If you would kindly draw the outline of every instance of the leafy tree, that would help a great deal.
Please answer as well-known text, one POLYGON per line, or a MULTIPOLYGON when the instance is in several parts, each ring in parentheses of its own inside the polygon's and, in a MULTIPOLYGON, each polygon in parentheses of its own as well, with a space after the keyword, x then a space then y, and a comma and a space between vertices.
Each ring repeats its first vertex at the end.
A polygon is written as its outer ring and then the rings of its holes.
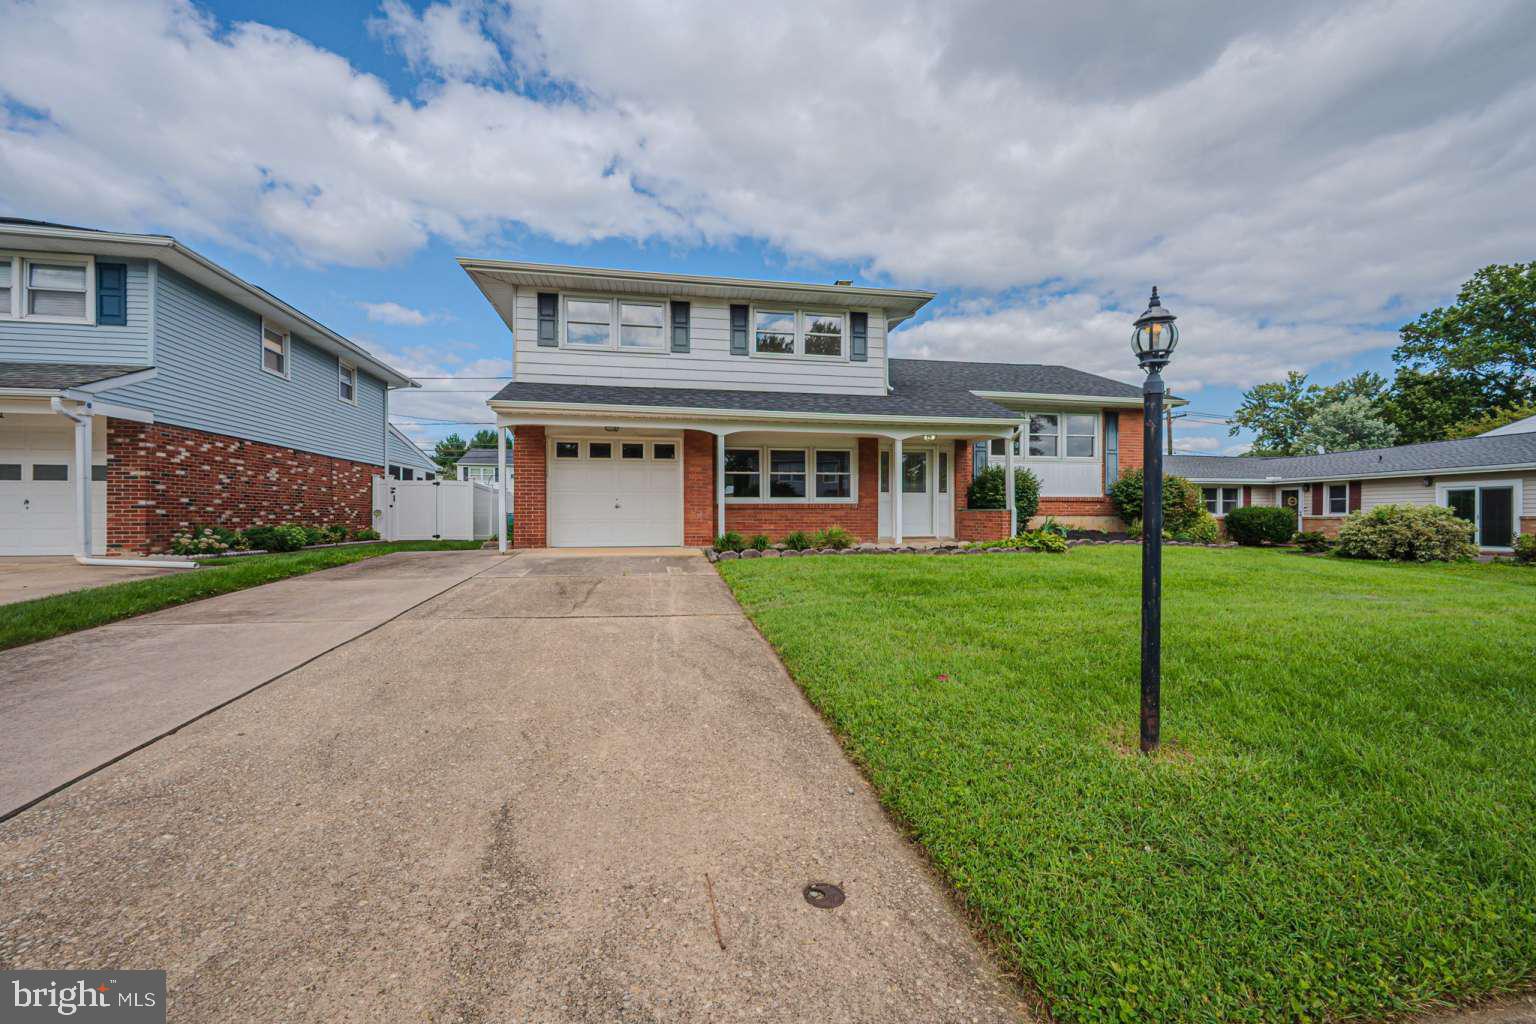
POLYGON ((478 431, 469 442, 468 447, 473 448, 494 448, 498 445, 495 429, 485 428, 478 431))
POLYGON ((1499 408, 1462 422, 1450 430, 1449 436, 1453 438, 1473 437, 1529 417, 1536 416, 1536 401, 1519 407, 1511 408, 1499 408))
POLYGON ((433 460, 439 468, 442 475, 453 477, 455 470, 455 464, 464 454, 468 446, 462 436, 455 432, 439 440, 434 447, 433 460))
POLYGON ((1400 443, 1416 443, 1449 438, 1457 426, 1477 417, 1486 406, 1486 400, 1477 384, 1472 380, 1441 372, 1426 372, 1400 366, 1383 407, 1383 416, 1398 429, 1400 443))
POLYGON ((1454 304, 1429 311, 1399 330, 1401 341, 1392 358, 1399 366, 1444 376, 1472 388, 1483 399, 1474 416, 1499 408, 1517 407, 1536 399, 1536 261, 1527 264, 1491 265, 1480 269, 1463 285, 1454 304))
POLYGON ((1245 428, 1257 434, 1251 454, 1263 456, 1304 454, 1316 451, 1315 445, 1309 446, 1306 435, 1314 418, 1321 410, 1355 398, 1378 412, 1388 390, 1387 381, 1380 375, 1367 370, 1332 385, 1325 386, 1309 383, 1305 373, 1290 371, 1285 382, 1268 382, 1257 385, 1244 393, 1243 400, 1234 416, 1229 434, 1235 436, 1245 428))
POLYGON ((1347 451, 1388 447, 1396 443, 1398 429, 1382 417, 1380 406, 1362 395, 1355 395, 1337 401, 1319 405, 1311 412, 1298 440, 1303 451, 1318 452, 1347 451))

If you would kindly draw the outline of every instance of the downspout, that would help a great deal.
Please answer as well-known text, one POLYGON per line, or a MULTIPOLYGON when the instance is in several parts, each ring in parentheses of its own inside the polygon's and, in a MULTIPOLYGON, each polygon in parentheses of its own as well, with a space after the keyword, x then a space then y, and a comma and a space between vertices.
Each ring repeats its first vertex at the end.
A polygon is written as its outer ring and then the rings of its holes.
POLYGON ((189 569, 197 568, 196 563, 189 560, 130 559, 95 557, 90 554, 91 546, 92 513, 90 500, 92 483, 92 429, 93 417, 89 401, 84 406, 85 412, 79 413, 67 409, 60 398, 54 397, 49 401, 52 411, 71 420, 75 426, 75 461, 77 526, 76 535, 78 552, 73 556, 78 564, 94 566, 153 567, 189 569))

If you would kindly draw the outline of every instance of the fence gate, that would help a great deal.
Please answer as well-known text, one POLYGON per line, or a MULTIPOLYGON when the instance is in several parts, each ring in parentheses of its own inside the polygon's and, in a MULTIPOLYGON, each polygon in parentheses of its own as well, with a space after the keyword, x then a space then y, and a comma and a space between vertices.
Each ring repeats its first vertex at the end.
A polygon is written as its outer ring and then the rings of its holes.
POLYGON ((402 481, 374 476, 374 519, 384 540, 465 539, 486 539, 494 533, 496 492, 492 487, 473 481, 402 481))

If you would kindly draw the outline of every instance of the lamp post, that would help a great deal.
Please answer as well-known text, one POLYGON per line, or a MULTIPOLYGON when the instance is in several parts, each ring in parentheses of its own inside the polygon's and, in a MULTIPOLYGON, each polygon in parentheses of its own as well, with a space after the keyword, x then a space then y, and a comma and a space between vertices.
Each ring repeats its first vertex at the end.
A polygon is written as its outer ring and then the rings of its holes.
POLYGON ((1148 374, 1143 386, 1144 474, 1142 536, 1142 603, 1140 749, 1144 754, 1155 752, 1160 743, 1161 608, 1164 456, 1162 448, 1165 384, 1159 372, 1168 363, 1179 338, 1174 315, 1162 306, 1155 286, 1146 311, 1134 321, 1132 344, 1141 368, 1148 374))

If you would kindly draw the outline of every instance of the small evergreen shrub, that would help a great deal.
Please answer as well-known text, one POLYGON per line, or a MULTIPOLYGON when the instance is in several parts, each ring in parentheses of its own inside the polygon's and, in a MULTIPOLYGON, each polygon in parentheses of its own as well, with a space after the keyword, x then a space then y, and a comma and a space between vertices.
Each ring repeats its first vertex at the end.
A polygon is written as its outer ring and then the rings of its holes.
POLYGON ((1514 539, 1514 556, 1516 561, 1525 564, 1536 564, 1536 534, 1521 534, 1514 539))
POLYGON ((324 539, 323 543, 342 543, 348 540, 352 533, 351 528, 344 524, 333 524, 321 528, 324 539))
POLYGON ((714 546, 717 551, 727 551, 740 552, 745 548, 746 544, 740 533, 733 531, 729 531, 716 537, 714 541, 714 546))
POLYGON ((1288 544, 1295 532, 1295 514, 1291 510, 1275 507, 1246 506, 1235 509, 1227 514, 1225 524, 1228 537, 1239 545, 1250 546, 1260 546, 1266 543, 1275 545, 1288 544))
POLYGON ((364 527, 355 531, 352 538, 359 541, 375 541, 380 539, 380 535, 378 531, 370 527, 364 527))
POLYGON ((811 536, 811 543, 813 547, 843 550, 852 546, 854 539, 850 533, 840 526, 834 525, 811 536))
POLYGON ((803 551, 813 546, 812 537, 803 531, 795 530, 786 535, 783 542, 788 549, 798 551, 803 551))
MULTIPOLYGON (((1006 472, 1003 467, 989 466, 971 481, 968 490, 968 507, 974 509, 1001 509, 1006 507, 1006 472)), ((1039 501, 1039 481, 1032 471, 1015 466, 1015 501, 1019 523, 1026 522, 1038 513, 1039 501)))
MULTIPOLYGON (((1165 476, 1163 494, 1164 526, 1167 531, 1176 536, 1195 527, 1207 513, 1198 487, 1186 478, 1174 476, 1165 476)), ((1143 474, 1141 468, 1124 472, 1110 488, 1110 497, 1121 519, 1129 524, 1142 518, 1143 474)))
POLYGON ((303 527, 290 524, 278 526, 269 525, 250 527, 243 533, 250 547, 274 553, 293 551, 306 545, 307 535, 303 527))
POLYGON ((767 535, 759 533, 750 539, 749 546, 754 549, 760 551, 766 550, 771 546, 772 542, 767 535))
POLYGON ((1466 560, 1476 555, 1473 524, 1459 517, 1449 508, 1438 506, 1382 505, 1365 512, 1350 513, 1341 527, 1338 539, 1338 554, 1354 558, 1417 562, 1466 560))
POLYGON ((1332 543, 1324 533, 1317 531, 1305 531, 1297 534, 1295 539, 1302 551, 1310 553, 1323 553, 1331 549, 1332 543))

